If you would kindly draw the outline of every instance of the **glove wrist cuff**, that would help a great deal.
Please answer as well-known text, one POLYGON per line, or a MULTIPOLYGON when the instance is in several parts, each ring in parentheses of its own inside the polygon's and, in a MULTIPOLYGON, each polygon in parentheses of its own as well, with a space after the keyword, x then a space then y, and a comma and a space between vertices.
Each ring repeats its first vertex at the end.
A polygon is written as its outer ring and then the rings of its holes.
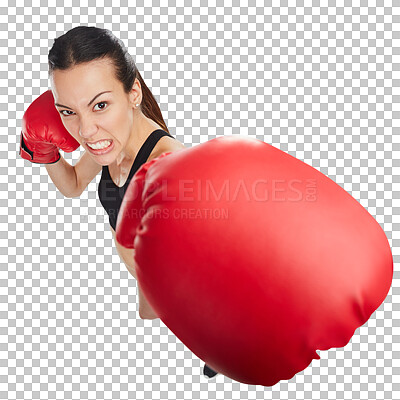
POLYGON ((58 162, 61 156, 57 147, 54 147, 54 150, 46 154, 41 154, 28 148, 24 140, 22 132, 21 134, 20 141, 20 146, 19 155, 24 159, 28 160, 33 163, 44 164, 52 164, 58 162))

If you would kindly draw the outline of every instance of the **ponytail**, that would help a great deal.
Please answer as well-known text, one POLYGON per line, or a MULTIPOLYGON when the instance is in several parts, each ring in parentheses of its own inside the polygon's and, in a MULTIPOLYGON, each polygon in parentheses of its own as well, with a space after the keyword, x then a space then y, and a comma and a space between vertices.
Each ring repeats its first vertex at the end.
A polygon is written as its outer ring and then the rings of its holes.
POLYGON ((139 71, 136 68, 136 76, 140 82, 143 96, 141 106, 140 106, 142 111, 145 116, 151 119, 155 122, 162 127, 162 129, 169 133, 168 129, 163 118, 162 114, 157 102, 152 93, 145 83, 139 71))

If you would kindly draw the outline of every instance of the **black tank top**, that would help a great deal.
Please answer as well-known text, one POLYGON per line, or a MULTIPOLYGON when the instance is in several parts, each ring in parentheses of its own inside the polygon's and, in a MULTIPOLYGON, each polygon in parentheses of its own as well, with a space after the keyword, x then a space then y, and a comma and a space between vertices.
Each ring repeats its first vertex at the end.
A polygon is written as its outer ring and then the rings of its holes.
POLYGON ((150 134, 140 149, 135 159, 126 182, 122 187, 118 187, 112 180, 109 171, 108 166, 103 166, 101 178, 98 187, 98 193, 100 202, 109 216, 109 222, 114 231, 116 228, 116 223, 118 214, 123 198, 131 180, 141 165, 145 163, 158 141, 164 136, 174 137, 162 129, 157 129, 150 134))

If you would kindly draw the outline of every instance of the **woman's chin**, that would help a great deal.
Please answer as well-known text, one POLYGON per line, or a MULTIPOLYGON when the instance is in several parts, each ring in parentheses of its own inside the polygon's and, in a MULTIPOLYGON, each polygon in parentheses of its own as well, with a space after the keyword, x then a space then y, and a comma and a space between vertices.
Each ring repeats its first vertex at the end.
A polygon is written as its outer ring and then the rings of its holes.
POLYGON ((105 166, 112 164, 116 159, 116 154, 113 142, 110 147, 110 149, 106 149, 109 151, 104 152, 98 151, 94 151, 90 149, 88 149, 89 152, 95 162, 100 165, 105 166))
POLYGON ((98 165, 103 166, 108 166, 114 162, 115 158, 116 157, 110 158, 112 157, 106 157, 94 156, 93 159, 93 161, 97 163, 98 165))

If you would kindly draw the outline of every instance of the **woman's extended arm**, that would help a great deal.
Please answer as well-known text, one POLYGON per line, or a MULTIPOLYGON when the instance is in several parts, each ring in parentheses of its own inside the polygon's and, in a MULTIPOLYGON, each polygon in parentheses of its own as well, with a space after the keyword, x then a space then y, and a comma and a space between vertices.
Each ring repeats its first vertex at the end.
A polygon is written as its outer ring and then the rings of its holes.
MULTIPOLYGON (((115 233, 114 228, 110 227, 113 235, 118 254, 125 264, 127 269, 131 275, 137 279, 135 267, 134 254, 135 249, 129 249, 122 246, 116 241, 115 237, 115 233)), ((139 306, 139 315, 141 319, 154 319, 158 318, 158 316, 148 302, 140 288, 139 281, 138 282, 139 306)))
POLYGON ((60 192, 67 197, 79 197, 81 194, 93 179, 101 170, 102 166, 94 162, 90 155, 85 151, 83 154, 74 166, 70 165, 60 154, 60 159, 56 163, 50 164, 45 164, 46 169, 51 179, 60 192))

